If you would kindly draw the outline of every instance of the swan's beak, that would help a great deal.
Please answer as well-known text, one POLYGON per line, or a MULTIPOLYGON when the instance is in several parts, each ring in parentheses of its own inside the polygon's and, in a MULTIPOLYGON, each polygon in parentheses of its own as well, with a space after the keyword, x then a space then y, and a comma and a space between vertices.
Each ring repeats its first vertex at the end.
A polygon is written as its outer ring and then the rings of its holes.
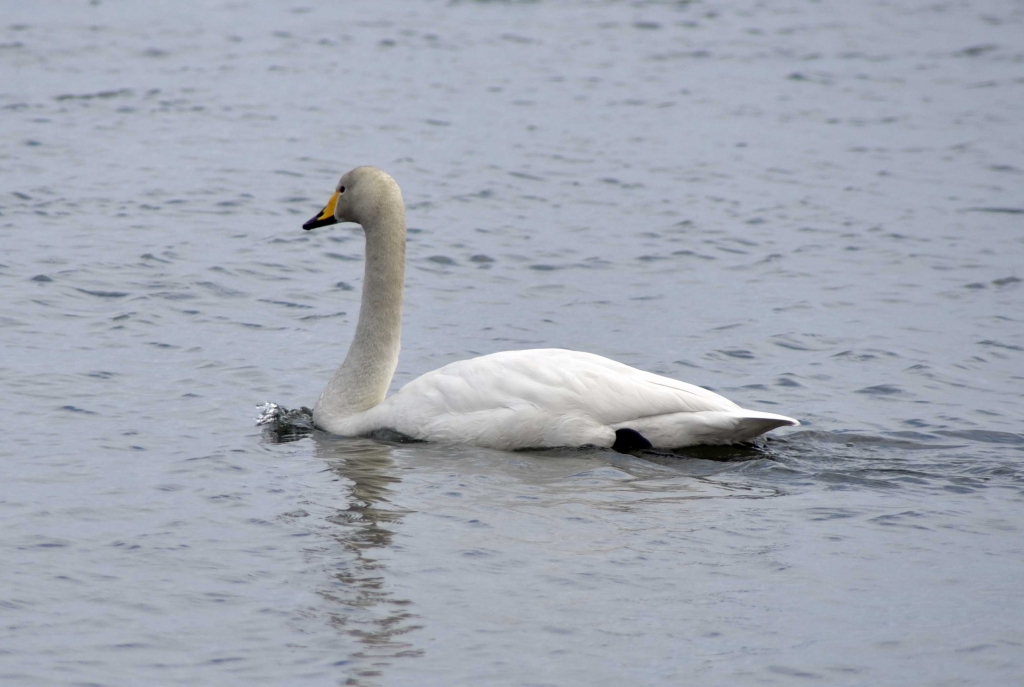
POLYGON ((335 211, 339 197, 339 192, 335 191, 323 211, 303 224, 303 229, 310 230, 315 228, 334 224, 338 221, 335 217, 335 211))

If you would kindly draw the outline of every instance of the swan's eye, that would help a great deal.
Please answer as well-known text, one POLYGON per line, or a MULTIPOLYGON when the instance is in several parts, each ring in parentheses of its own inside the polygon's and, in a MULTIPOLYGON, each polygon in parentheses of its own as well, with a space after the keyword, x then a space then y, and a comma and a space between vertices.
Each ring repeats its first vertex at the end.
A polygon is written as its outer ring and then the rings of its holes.
POLYGON ((340 186, 338 190, 339 193, 343 193, 345 192, 345 188, 344 186, 340 186))

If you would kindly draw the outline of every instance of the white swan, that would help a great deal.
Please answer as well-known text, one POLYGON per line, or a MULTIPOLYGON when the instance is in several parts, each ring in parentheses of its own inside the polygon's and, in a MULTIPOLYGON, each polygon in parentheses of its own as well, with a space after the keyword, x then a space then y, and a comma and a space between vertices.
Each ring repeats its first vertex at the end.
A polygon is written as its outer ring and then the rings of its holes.
POLYGON ((639 370, 594 354, 558 349, 506 351, 450 364, 421 376, 385 399, 399 357, 406 245, 405 209, 399 187, 391 176, 375 167, 358 167, 344 175, 323 211, 303 225, 306 230, 339 222, 355 222, 363 226, 366 242, 366 264, 359 320, 348 354, 320 396, 314 410, 314 424, 338 435, 361 436, 388 429, 418 440, 468 444, 507 450, 530 448, 594 445, 626 452, 652 447, 668 449, 698 444, 729 444, 748 440, 777 427, 800 424, 794 419, 776 414, 746 410, 723 397, 702 388, 639 370))

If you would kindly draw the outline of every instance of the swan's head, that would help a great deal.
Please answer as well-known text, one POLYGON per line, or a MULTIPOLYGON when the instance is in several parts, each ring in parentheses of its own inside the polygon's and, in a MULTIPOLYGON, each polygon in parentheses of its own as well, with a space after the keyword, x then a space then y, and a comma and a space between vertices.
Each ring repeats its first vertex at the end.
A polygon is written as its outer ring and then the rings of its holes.
POLYGON ((343 175, 337 185, 334 193, 322 211, 304 224, 303 228, 308 230, 341 222, 354 222, 366 226, 367 222, 394 207, 403 207, 400 189, 392 177, 384 171, 374 167, 362 166, 354 169, 343 175))

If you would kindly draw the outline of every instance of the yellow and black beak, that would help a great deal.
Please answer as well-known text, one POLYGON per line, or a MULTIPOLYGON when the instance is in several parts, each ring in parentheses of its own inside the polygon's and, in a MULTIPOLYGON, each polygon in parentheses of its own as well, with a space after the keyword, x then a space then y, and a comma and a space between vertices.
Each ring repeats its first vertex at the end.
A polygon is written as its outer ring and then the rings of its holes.
POLYGON ((338 221, 335 217, 335 211, 339 197, 339 192, 335 191, 323 211, 303 224, 303 229, 308 230, 337 223, 338 221))

